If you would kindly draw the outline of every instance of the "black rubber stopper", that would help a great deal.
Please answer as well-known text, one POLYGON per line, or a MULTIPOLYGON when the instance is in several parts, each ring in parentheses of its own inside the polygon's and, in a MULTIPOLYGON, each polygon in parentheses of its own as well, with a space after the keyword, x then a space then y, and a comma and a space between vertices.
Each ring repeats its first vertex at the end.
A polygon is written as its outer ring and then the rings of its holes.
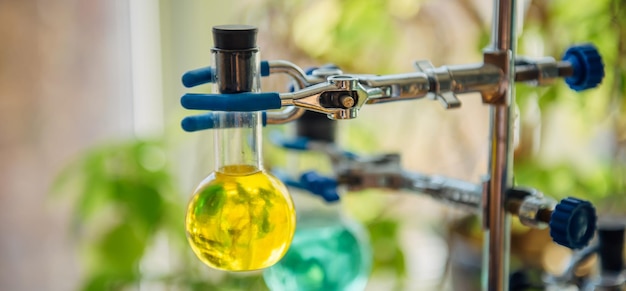
POLYGON ((329 119, 326 114, 310 111, 307 110, 300 118, 296 120, 296 135, 300 137, 305 137, 314 141, 335 142, 336 125, 336 121, 329 119))
POLYGON ((257 27, 246 25, 221 25, 213 27, 214 46, 216 49, 231 50, 246 50, 256 48, 257 27))
POLYGON ((600 225, 598 231, 599 247, 599 251, 601 270, 604 272, 614 272, 618 273, 622 271, 624 267, 624 253, 625 225, 620 223, 614 223, 610 224, 600 225))

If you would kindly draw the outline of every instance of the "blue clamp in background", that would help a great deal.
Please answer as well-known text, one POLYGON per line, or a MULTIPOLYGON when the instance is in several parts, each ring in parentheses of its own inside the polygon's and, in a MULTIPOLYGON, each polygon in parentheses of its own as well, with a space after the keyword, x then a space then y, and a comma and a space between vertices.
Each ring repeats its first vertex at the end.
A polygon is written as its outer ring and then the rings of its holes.
POLYGON ((303 151, 308 149, 309 143, 309 139, 305 137, 297 137, 292 139, 288 139, 284 138, 280 132, 271 132, 269 138, 273 144, 286 149, 297 150, 303 151))
POLYGON ((322 197, 326 202, 331 202, 338 201, 340 197, 339 196, 337 190, 338 184, 336 180, 331 178, 322 176, 313 171, 309 171, 302 174, 300 178, 300 182, 306 189, 315 194, 322 197))
POLYGON ((332 178, 323 176, 318 174, 314 171, 309 171, 302 174, 299 180, 292 179, 289 175, 281 171, 273 171, 271 172, 288 186, 300 189, 305 190, 322 198, 327 202, 334 202, 339 201, 340 197, 337 191, 338 184, 336 180, 332 178))

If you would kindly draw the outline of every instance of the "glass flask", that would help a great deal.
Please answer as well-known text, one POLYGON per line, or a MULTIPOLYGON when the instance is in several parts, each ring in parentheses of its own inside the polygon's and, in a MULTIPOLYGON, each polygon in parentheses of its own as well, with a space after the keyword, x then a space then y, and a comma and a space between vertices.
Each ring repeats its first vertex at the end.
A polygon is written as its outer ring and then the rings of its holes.
MULTIPOLYGON (((278 262, 286 252, 294 235, 296 219, 294 205, 283 183, 264 170, 261 157, 261 139, 262 117, 261 112, 213 112, 215 152, 215 170, 198 185, 188 206, 185 225, 188 242, 195 253, 201 261, 213 268, 230 271, 248 271, 266 268, 278 262)), ((212 51, 217 92, 224 93, 256 92, 260 91, 259 54, 256 45, 256 28, 248 26, 219 26, 213 28, 215 47, 212 51)))
POLYGON ((372 254, 368 236, 365 229, 357 222, 342 214, 339 203, 326 204, 307 193, 295 193, 291 188, 298 212, 298 221, 295 235, 290 248, 282 260, 272 267, 264 270, 264 280, 271 291, 304 291, 323 290, 360 291, 364 290, 371 270, 372 254))

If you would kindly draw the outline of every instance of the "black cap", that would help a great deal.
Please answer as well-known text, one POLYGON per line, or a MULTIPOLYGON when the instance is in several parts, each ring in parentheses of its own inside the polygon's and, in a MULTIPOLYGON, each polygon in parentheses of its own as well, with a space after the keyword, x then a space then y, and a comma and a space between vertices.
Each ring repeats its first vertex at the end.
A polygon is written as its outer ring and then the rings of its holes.
POLYGON ((216 49, 231 50, 244 50, 256 48, 256 43, 257 27, 246 25, 221 25, 213 27, 214 46, 216 49))
POLYGON ((622 223, 618 222, 608 223, 605 222, 598 226, 599 249, 600 263, 602 271, 609 272, 613 272, 620 273, 624 267, 624 260, 623 256, 626 226, 622 223))

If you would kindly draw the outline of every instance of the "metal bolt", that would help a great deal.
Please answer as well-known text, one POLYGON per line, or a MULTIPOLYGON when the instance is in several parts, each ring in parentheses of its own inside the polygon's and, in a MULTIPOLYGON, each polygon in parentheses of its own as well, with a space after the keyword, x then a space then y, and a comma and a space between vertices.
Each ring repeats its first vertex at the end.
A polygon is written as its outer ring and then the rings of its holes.
POLYGON ((339 98, 339 100, 340 104, 347 108, 350 108, 354 106, 355 104, 355 100, 352 96, 346 95, 344 95, 339 98))

